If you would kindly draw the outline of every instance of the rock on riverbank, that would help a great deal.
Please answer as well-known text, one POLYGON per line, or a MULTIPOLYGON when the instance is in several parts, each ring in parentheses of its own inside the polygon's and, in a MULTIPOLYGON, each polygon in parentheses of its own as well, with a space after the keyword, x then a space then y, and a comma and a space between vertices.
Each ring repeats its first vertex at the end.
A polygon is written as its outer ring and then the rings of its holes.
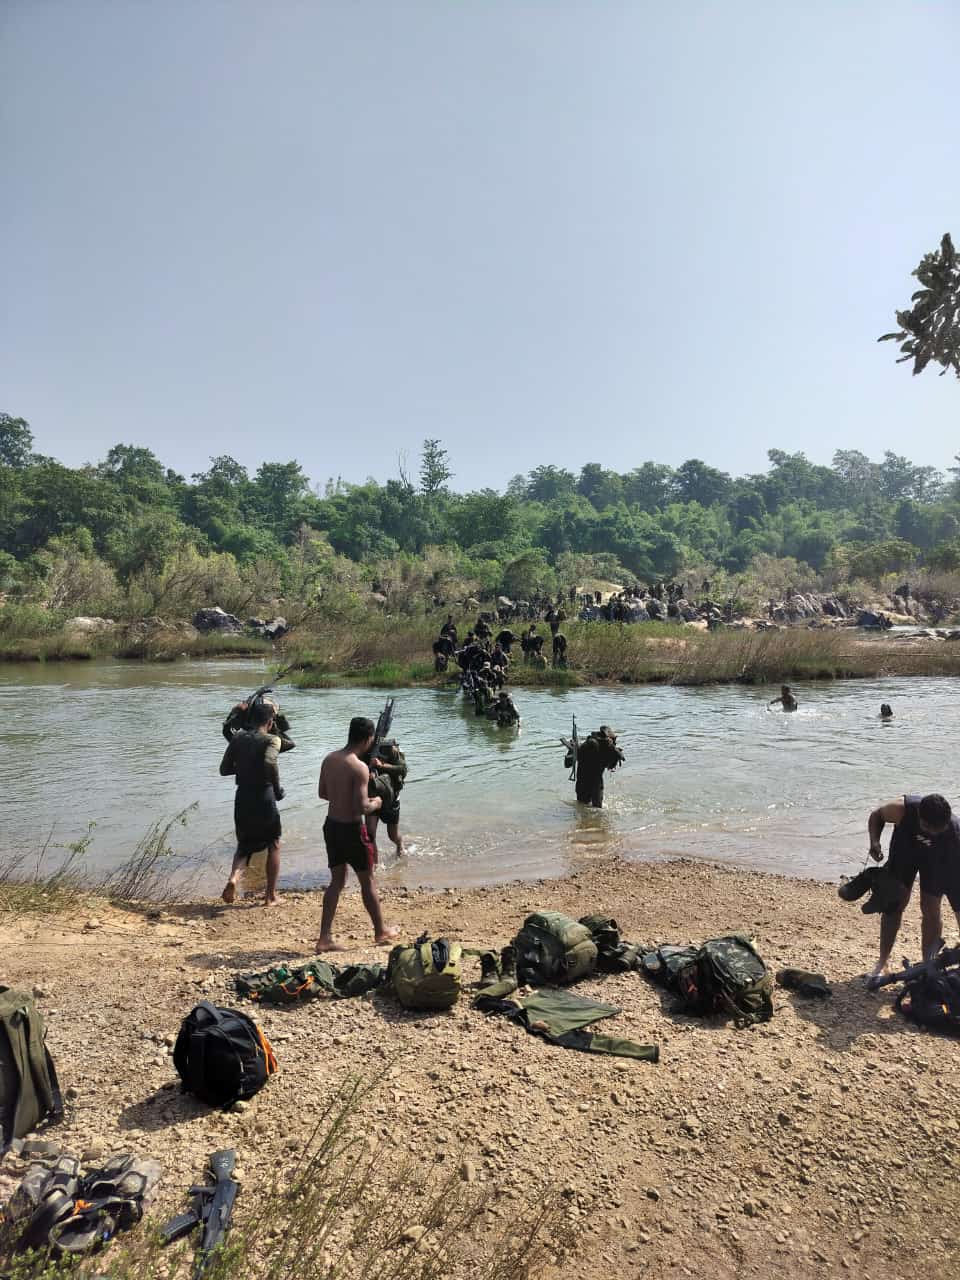
MULTIPOLYGON (((960 1130, 955 1105, 960 1076, 960 1043, 921 1032, 893 1013, 891 996, 867 994, 860 978, 875 952, 876 922, 838 900, 834 887, 685 862, 651 865, 598 862, 561 881, 441 893, 386 891, 388 913, 410 939, 424 929, 474 944, 505 943, 532 908, 611 912, 629 938, 644 941, 695 941, 740 927, 751 930, 770 969, 792 964, 825 972, 835 988, 832 1001, 812 1002, 777 991, 775 1020, 754 1030, 670 1015, 669 1000, 637 974, 590 979, 576 989, 623 1008, 604 1030, 662 1046, 659 1066, 562 1051, 473 1010, 466 1000, 448 1015, 410 1015, 384 997, 257 1012, 280 1057, 281 1072, 242 1113, 213 1113, 178 1093, 168 1047, 182 1017, 199 997, 234 1005, 232 973, 312 954, 321 905, 316 894, 286 894, 279 909, 199 903, 141 912, 96 905, 78 917, 0 922, 3 982, 39 988, 62 1085, 75 1093, 56 1138, 72 1148, 134 1148, 163 1162, 160 1212, 180 1210, 185 1189, 216 1145, 236 1145, 246 1173, 242 1199, 251 1204, 259 1184, 293 1164, 316 1121, 347 1075, 381 1078, 364 1112, 369 1137, 391 1162, 410 1155, 430 1166, 448 1166, 496 1190, 495 1212, 510 1215, 521 1191, 546 1177, 560 1192, 579 1241, 563 1272, 569 1280, 606 1280, 608 1276, 805 1278, 830 1273, 899 1280, 956 1275, 960 1251, 960 1130)), ((338 924, 348 960, 377 958, 357 894, 344 898, 338 924)), ((917 954, 919 924, 913 907, 902 949, 917 954)), ((8 1160, 0 1168, 0 1196, 21 1167, 8 1160)))

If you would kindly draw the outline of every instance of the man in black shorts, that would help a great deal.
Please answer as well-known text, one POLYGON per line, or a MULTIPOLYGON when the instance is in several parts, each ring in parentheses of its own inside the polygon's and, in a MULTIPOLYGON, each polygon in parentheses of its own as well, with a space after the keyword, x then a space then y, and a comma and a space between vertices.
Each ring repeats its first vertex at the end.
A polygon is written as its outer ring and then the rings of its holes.
POLYGON ((324 892, 320 936, 316 948, 318 952, 342 950, 332 937, 332 925, 349 867, 354 870, 360 883, 362 901, 373 924, 375 943, 382 944, 393 942, 400 931, 385 924, 375 882, 376 850, 363 819, 381 808, 382 798, 368 796, 369 770, 361 758, 373 745, 375 730, 374 722, 362 717, 355 717, 350 723, 347 745, 343 749, 329 753, 322 762, 318 792, 320 799, 330 802, 323 830, 332 881, 324 892))
POLYGON ((277 763, 282 741, 274 732, 275 706, 265 698, 254 702, 248 713, 250 727, 236 732, 231 736, 219 770, 221 776, 235 776, 236 785, 234 811, 237 846, 229 878, 221 895, 224 902, 230 904, 235 901, 239 879, 253 854, 263 849, 267 849, 265 906, 277 905, 277 885, 280 863, 281 820, 276 803, 283 798, 277 763))
POLYGON ((927 956, 942 934, 942 900, 946 895, 960 925, 960 822, 943 796, 932 794, 924 796, 905 795, 902 800, 881 806, 870 814, 868 824, 871 858, 882 861, 881 834, 886 823, 895 827, 890 843, 887 869, 904 886, 900 908, 881 913, 880 955, 872 975, 878 976, 886 970, 916 877, 920 877, 921 932, 923 955, 927 956))

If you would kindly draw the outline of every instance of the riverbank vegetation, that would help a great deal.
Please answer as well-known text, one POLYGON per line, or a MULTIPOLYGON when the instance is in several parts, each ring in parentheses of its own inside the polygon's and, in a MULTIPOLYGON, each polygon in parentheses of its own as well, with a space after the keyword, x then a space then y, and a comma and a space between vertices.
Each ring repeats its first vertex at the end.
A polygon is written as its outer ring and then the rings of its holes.
MULTIPOLYGON (((622 625, 600 622, 563 624, 569 640, 567 669, 539 669, 525 665, 517 648, 508 674, 511 686, 562 687, 590 684, 670 683, 688 685, 727 682, 758 684, 796 680, 909 675, 960 675, 960 641, 868 639, 857 629, 811 630, 796 628, 768 631, 728 629, 710 632, 680 625, 646 624, 622 625)), ((321 688, 355 681, 371 687, 447 686, 457 679, 454 669, 438 675, 423 655, 431 633, 423 622, 398 620, 386 628, 380 624, 361 636, 349 629, 329 628, 324 634, 290 647, 284 660, 288 681, 302 688, 321 688)))
POLYGON ((854 450, 837 450, 830 466, 813 463, 802 454, 771 449, 767 472, 737 478, 694 458, 675 468, 648 460, 622 473, 587 462, 578 474, 549 464, 510 480, 504 489, 456 493, 451 487, 453 462, 438 440, 425 441, 417 478, 403 468, 385 483, 329 481, 319 489, 296 461, 264 462, 252 475, 232 457, 220 456, 189 480, 169 469, 146 447, 118 443, 102 461, 74 469, 33 451, 33 434, 24 418, 0 415, 0 588, 9 604, 35 605, 56 620, 83 614, 128 623, 146 618, 187 620, 198 607, 216 604, 239 617, 281 611, 291 625, 340 615, 357 602, 396 614, 418 614, 431 602, 561 592, 595 578, 617 583, 664 578, 687 580, 692 592, 707 578, 713 597, 740 600, 749 613, 785 589, 825 588, 867 595, 895 586, 902 578, 937 591, 937 576, 960 570, 960 476, 887 452, 879 463, 854 450))

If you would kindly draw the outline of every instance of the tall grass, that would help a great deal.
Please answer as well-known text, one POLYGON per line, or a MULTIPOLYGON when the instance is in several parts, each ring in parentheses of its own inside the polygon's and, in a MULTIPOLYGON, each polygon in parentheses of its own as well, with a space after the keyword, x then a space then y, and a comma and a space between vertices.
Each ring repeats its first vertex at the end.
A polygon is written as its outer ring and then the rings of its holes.
POLYGON ((170 819, 155 822, 140 840, 129 859, 100 880, 98 889, 115 902, 147 902, 156 903, 184 897, 186 890, 181 873, 192 864, 189 860, 175 853, 170 844, 170 832, 177 826, 186 827, 190 815, 199 807, 195 802, 170 819))
MULTIPOLYGON (((960 644, 937 640, 903 642, 886 637, 867 638, 854 628, 814 630, 794 628, 772 631, 726 630, 711 632, 676 624, 626 624, 568 621, 562 626, 569 643, 567 669, 527 667, 515 645, 508 679, 512 685, 565 687, 586 683, 652 683, 700 684, 718 682, 774 683, 805 679, 871 676, 960 674, 960 644)), ((354 678, 379 687, 401 687, 413 684, 444 684, 456 674, 453 668, 445 675, 434 674, 430 647, 440 625, 437 619, 396 619, 376 617, 369 626, 330 627, 321 641, 314 634, 309 648, 303 650, 294 636, 288 656, 296 669, 290 679, 302 687, 326 687, 354 678)))
POLYGON ((176 826, 186 826, 190 815, 198 806, 193 804, 170 819, 153 822, 127 860, 106 874, 96 875, 87 866, 85 856, 93 839, 94 823, 90 823, 86 834, 79 840, 64 845, 54 844, 52 831, 37 850, 13 855, 0 862, 0 916, 51 915, 71 912, 94 897, 118 903, 139 902, 159 903, 183 898, 191 886, 183 874, 197 868, 195 860, 177 854, 170 845, 170 834, 176 826))
MULTIPOLYGON (((204 1274, 210 1280, 525 1280, 549 1263, 560 1260, 572 1243, 558 1196, 545 1187, 531 1186, 526 1199, 510 1202, 509 1213, 492 1221, 488 1214, 498 1196, 491 1185, 465 1184, 456 1163, 436 1165, 415 1152, 399 1162, 388 1160, 361 1132, 361 1099, 369 1090, 365 1083, 352 1080, 331 1103, 287 1179, 278 1174, 268 1192, 238 1196, 232 1229, 223 1248, 204 1274)), ((0 1255, 9 1280, 57 1280, 68 1275, 99 1276, 115 1280, 171 1280, 188 1274, 188 1260, 197 1245, 197 1236, 165 1249, 160 1246, 154 1224, 146 1223, 112 1243, 105 1252, 82 1263, 79 1269, 38 1256, 0 1255)))
POLYGON ((52 829, 36 851, 13 854, 0 862, 0 917, 18 917, 26 915, 52 915, 76 909, 90 892, 84 865, 84 856, 91 841, 94 824, 90 822, 86 835, 77 841, 64 845, 54 844, 52 829))
POLYGON ((259 657, 274 654, 274 646, 270 641, 251 636, 211 633, 196 636, 184 635, 174 630, 153 632, 144 636, 127 637, 114 645, 113 651, 116 657, 154 662, 171 662, 183 658, 233 657, 259 657))

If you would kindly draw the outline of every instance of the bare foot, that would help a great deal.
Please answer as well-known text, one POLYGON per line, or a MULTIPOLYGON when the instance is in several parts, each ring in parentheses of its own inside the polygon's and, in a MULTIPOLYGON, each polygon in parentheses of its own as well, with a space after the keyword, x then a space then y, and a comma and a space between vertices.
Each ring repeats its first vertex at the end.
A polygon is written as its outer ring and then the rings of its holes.
POLYGON ((224 903, 231 904, 235 901, 237 889, 233 882, 228 882, 224 888, 221 897, 224 903))
POLYGON ((387 926, 380 934, 376 935, 374 941, 376 945, 386 945, 396 940, 400 935, 400 928, 395 926, 387 926))
POLYGON ((265 908, 275 907, 281 905, 278 897, 274 896, 274 897, 265 898, 264 903, 265 908))
POLYGON ((401 839, 395 846, 396 857, 398 858, 404 856, 406 852, 405 845, 401 839))
POLYGON ((317 940, 316 948, 316 952, 320 953, 344 951, 346 948, 336 942, 332 939, 325 939, 321 938, 317 940))

